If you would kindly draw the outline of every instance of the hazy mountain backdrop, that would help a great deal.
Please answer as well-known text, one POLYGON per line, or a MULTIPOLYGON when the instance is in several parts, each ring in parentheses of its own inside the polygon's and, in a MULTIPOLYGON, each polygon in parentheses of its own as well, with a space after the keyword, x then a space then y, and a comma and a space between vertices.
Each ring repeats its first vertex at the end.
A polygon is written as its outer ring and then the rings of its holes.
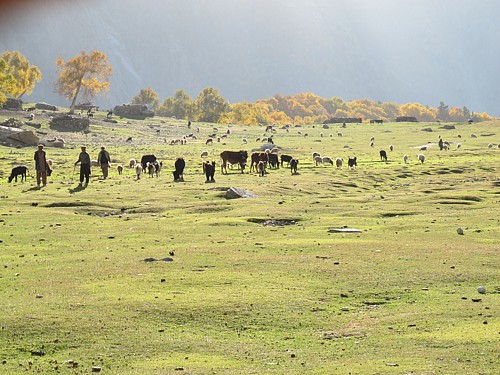
POLYGON ((475 111, 500 116, 500 1, 493 0, 145 0, 113 0, 53 1, 26 1, 20 5, 0 8, 0 52, 17 49, 42 71, 43 78, 27 101, 43 101, 69 106, 67 101, 53 93, 56 76, 55 60, 60 56, 67 60, 75 56, 82 50, 90 51, 95 49, 105 53, 114 69, 109 92, 95 101, 104 108, 128 102, 143 88, 152 87, 162 100, 181 87, 195 98, 204 87, 214 86, 232 103, 270 97, 276 94, 289 95, 301 92, 312 92, 323 97, 340 96, 347 100, 366 98, 377 101, 416 102, 435 107, 442 101, 451 106, 466 106, 475 111))

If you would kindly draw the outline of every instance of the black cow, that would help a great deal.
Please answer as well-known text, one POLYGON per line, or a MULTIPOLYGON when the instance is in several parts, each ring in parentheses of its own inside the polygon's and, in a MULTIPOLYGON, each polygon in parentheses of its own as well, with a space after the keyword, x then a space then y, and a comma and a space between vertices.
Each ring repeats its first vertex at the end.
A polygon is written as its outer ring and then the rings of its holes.
POLYGON ((239 164, 241 168, 242 173, 244 173, 244 169, 248 158, 248 152, 243 150, 238 151, 224 151, 220 154, 221 160, 221 172, 227 174, 227 163, 234 165, 235 164, 239 164))
POLYGON ((215 182, 214 178, 215 170, 215 161, 212 161, 212 163, 207 162, 203 162, 203 171, 206 176, 206 182, 215 182))
POLYGON ((143 155, 141 159, 141 163, 143 170, 144 171, 148 171, 148 163, 151 164, 155 164, 157 161, 157 159, 155 155, 143 155))
POLYGON ((279 170, 279 163, 278 156, 277 154, 269 153, 268 156, 269 162, 269 166, 273 168, 278 168, 279 170))
POLYGON ((292 158, 289 163, 292 175, 297 174, 297 170, 299 161, 300 160, 292 158))
POLYGON ((173 173, 174 177, 174 181, 176 182, 180 181, 184 181, 183 177, 183 173, 185 168, 185 162, 183 158, 177 158, 174 165, 175 166, 175 170, 173 173))
POLYGON ((292 156, 286 155, 281 155, 280 157, 281 163, 281 167, 283 167, 284 162, 286 162, 289 166, 292 159, 293 159, 292 156))
POLYGON ((357 157, 350 158, 349 156, 348 161, 348 166, 349 168, 353 168, 357 166, 357 157))
POLYGON ((24 166, 17 166, 19 167, 14 167, 11 172, 11 174, 8 179, 9 184, 14 178, 15 180, 16 183, 17 181, 17 177, 20 176, 21 176, 21 182, 22 182, 26 179, 28 171, 28 168, 24 166))
POLYGON ((259 162, 262 161, 266 162, 267 164, 269 161, 269 154, 264 152, 254 152, 256 153, 252 153, 251 158, 250 172, 255 169, 255 171, 258 171, 257 167, 259 162))
POLYGON ((381 161, 383 161, 387 162, 387 154, 385 150, 380 150, 380 155, 381 161))

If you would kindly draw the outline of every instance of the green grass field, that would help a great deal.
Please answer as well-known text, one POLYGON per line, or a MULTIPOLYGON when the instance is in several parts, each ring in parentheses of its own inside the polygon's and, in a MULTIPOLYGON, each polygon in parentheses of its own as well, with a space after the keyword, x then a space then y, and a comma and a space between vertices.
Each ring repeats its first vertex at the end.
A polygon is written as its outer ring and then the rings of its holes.
MULTIPOLYGON (((218 156, 222 150, 251 150, 262 145, 263 127, 216 125, 219 136, 231 130, 227 138, 208 146, 204 143, 215 125, 195 122, 190 130, 182 120, 156 118, 140 121, 119 119, 118 124, 103 123, 104 112, 91 122, 91 134, 53 133, 43 115, 40 137, 64 136, 66 149, 46 148, 48 158, 54 159, 54 171, 46 188, 36 189, 33 156, 36 147, 18 148, 0 146, 0 374, 37 373, 90 373, 95 365, 107 374, 495 374, 500 373, 500 147, 500 121, 471 124, 454 124, 457 129, 445 130, 438 124, 337 125, 292 127, 289 132, 278 128, 273 138, 283 153, 299 158, 299 174, 292 176, 288 168, 270 169, 265 177, 233 170, 221 175, 218 156), (83 143, 95 160, 100 146, 105 144, 113 160, 110 178, 102 181, 99 168, 94 168, 88 188, 78 189, 78 172, 73 165, 83 143), (164 163, 161 177, 136 179, 127 161, 153 152, 164 163), (205 149, 217 163, 216 183, 206 184, 199 154, 205 149), (6 183, 12 166, 24 164, 31 168, 27 182, 6 183), (345 158, 343 169, 313 164, 314 150, 325 156, 345 158), (224 189, 235 186, 255 193, 258 198, 226 200, 224 189), (173 183, 173 161, 182 155, 186 161, 185 183, 173 183), (197 137, 182 145, 170 145, 170 141, 192 133, 197 137), (329 233, 329 228, 358 228, 362 233, 329 233), (452 144, 446 153, 437 147, 438 135, 452 144), (358 167, 350 171, 345 163, 350 155, 358 157, 358 167), (380 162, 379 149, 387 150, 389 162, 380 162), (262 225, 271 219, 288 223, 284 226, 262 225), (123 176, 116 173, 118 163, 126 165, 123 176), (418 153, 426 154, 426 163, 417 162, 418 153), (403 163, 403 155, 409 155, 410 163, 403 163), (483 284, 487 294, 476 291, 483 284)), ((0 113, 0 123, 12 115, 0 113)))

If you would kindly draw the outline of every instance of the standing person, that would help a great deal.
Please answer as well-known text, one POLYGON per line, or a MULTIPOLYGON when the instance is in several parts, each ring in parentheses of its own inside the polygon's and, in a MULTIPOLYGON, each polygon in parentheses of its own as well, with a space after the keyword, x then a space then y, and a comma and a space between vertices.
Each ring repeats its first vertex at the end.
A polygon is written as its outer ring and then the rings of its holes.
POLYGON ((103 145, 98 155, 98 160, 97 158, 98 163, 101 167, 103 175, 103 177, 105 180, 108 176, 108 172, 110 165, 110 156, 108 152, 105 148, 103 145))
POLYGON ((83 183, 85 177, 85 185, 88 185, 91 171, 91 161, 90 156, 86 151, 86 147, 82 145, 81 149, 81 153, 79 154, 79 158, 75 163, 75 167, 79 162, 80 164, 80 187, 83 183))
POLYGON ((40 188, 41 181, 43 183, 43 187, 45 187, 47 182, 47 173, 48 167, 46 159, 46 154, 43 149, 43 145, 39 143, 38 148, 34 155, 35 167, 37 172, 36 174, 37 184, 37 188, 40 188))

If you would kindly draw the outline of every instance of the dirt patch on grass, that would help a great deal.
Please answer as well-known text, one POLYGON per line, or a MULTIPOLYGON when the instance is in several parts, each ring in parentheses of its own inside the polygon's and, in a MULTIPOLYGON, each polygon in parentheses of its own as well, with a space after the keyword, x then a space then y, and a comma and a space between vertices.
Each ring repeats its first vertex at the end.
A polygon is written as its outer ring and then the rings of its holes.
POLYGON ((231 206, 213 205, 214 206, 210 206, 196 207, 186 212, 189 214, 212 213, 217 212, 222 212, 231 210, 232 208, 231 206))
POLYGON ((383 218, 389 218, 394 217, 407 216, 416 215, 416 213, 414 212, 392 212, 388 213, 382 213, 380 216, 383 218))

